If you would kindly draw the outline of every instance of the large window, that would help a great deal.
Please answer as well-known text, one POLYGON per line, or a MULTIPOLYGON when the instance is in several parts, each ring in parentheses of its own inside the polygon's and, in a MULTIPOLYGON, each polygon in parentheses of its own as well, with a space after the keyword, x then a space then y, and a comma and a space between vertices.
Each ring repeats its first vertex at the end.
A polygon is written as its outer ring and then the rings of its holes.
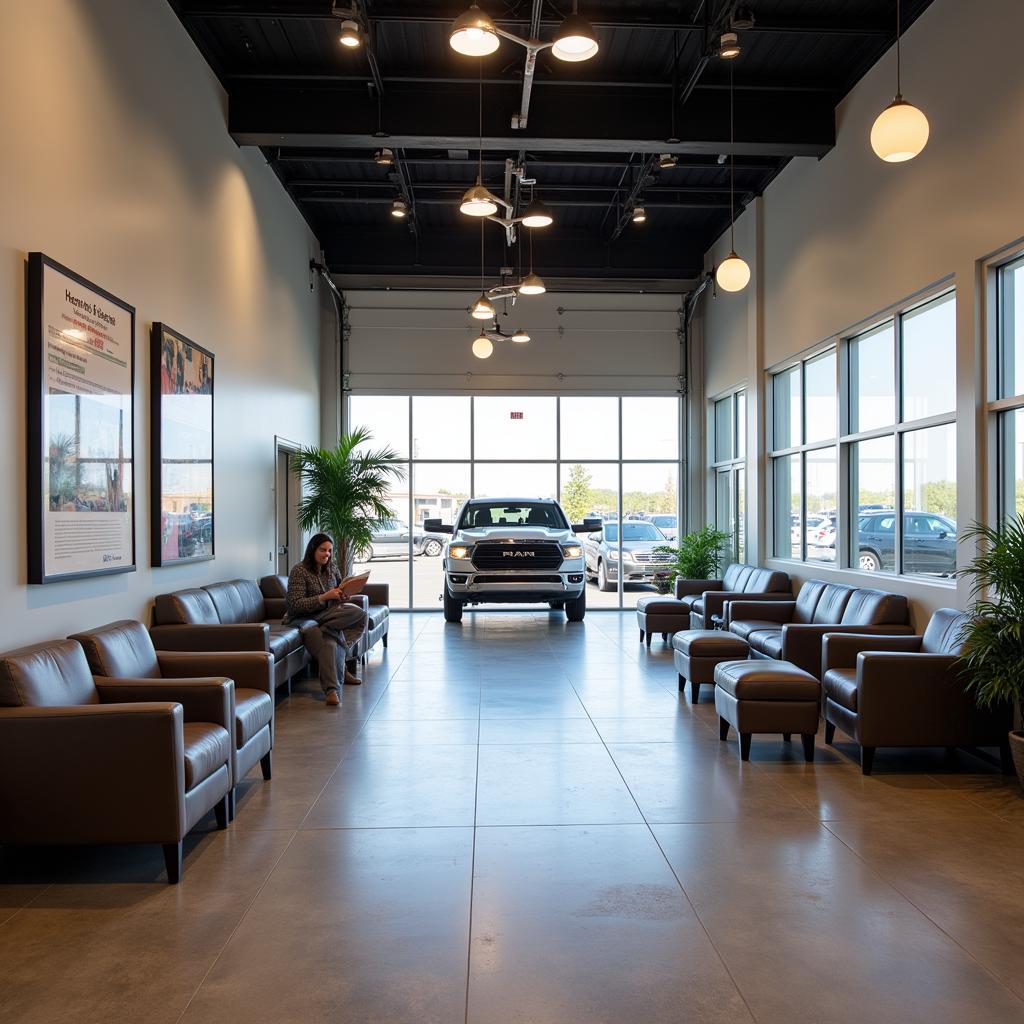
POLYGON ((997 369, 995 413, 997 426, 998 479, 998 517, 1002 519, 1017 514, 1024 514, 1024 256, 999 268, 997 272, 997 369))
MULTIPOLYGON (((451 523, 466 497, 559 497, 572 522, 596 515, 608 522, 643 520, 657 535, 649 546, 674 541, 678 533, 680 400, 674 397, 414 396, 358 395, 349 399, 348 426, 367 426, 374 436, 368 447, 390 446, 403 460, 404 475, 388 498, 395 517, 375 536, 371 551, 360 553, 359 568, 369 568, 376 581, 390 583, 392 608, 438 609, 442 583, 439 555, 446 537, 432 535, 423 528, 426 518, 451 523)), ((644 570, 643 562, 617 542, 607 559, 622 557, 622 571, 605 569, 606 591, 598 589, 596 576, 586 590, 589 607, 632 607, 640 596, 656 592, 652 584, 638 581, 644 570)))
POLYGON ((728 561, 744 561, 745 557, 745 474, 746 392, 741 390, 712 402, 711 415, 712 447, 712 471, 715 526, 733 538, 728 561))

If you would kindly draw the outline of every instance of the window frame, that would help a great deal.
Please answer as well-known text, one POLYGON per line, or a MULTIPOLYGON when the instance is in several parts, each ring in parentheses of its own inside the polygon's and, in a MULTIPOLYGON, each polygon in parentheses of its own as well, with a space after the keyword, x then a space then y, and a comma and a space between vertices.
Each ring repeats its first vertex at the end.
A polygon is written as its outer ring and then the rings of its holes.
POLYGON ((746 552, 746 531, 743 517, 747 508, 744 491, 746 475, 746 417, 747 385, 743 384, 719 395, 709 401, 710 453, 709 473, 713 512, 712 520, 717 528, 721 530, 718 499, 719 475, 729 475, 729 515, 726 521, 732 525, 731 533, 732 537, 731 556, 732 561, 742 561, 746 552), (730 402, 730 418, 733 443, 729 458, 717 460, 718 444, 718 405, 723 402, 730 402))
POLYGON ((1024 409, 1024 393, 1003 395, 1004 349, 1008 333, 1005 277, 1008 272, 1019 269, 1024 273, 1024 250, 1018 242, 1013 248, 997 256, 988 265, 987 311, 989 372, 986 379, 988 432, 988 451, 994 454, 994 467, 989 457, 988 518, 990 525, 997 526, 1013 513, 1006 508, 1007 481, 1006 476, 1006 442, 1003 427, 1004 419, 1024 409))

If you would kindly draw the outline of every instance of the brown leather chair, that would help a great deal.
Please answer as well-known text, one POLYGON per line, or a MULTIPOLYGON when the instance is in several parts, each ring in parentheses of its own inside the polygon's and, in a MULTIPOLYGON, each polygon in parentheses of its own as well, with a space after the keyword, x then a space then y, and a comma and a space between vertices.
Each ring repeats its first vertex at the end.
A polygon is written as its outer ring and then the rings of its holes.
MULTIPOLYGON (((262 652, 157 652, 143 623, 132 620, 122 620, 71 636, 84 650, 91 670, 95 676, 144 680, 192 677, 225 677, 233 681, 232 777, 235 787, 258 762, 265 780, 271 779, 274 736, 274 695, 273 664, 270 654, 262 652)), ((234 818, 235 791, 232 787, 229 818, 234 818)))
POLYGON ((821 670, 822 637, 828 632, 836 632, 905 635, 913 633, 909 620, 909 607, 905 596, 872 589, 861 589, 811 580, 804 583, 796 600, 764 602, 760 599, 731 601, 726 608, 727 629, 748 643, 751 657, 781 660, 793 663, 817 678, 821 670))
POLYGON ((182 839, 212 808, 220 829, 227 827, 231 771, 232 685, 224 679, 118 680, 92 676, 83 648, 72 640, 54 640, 0 654, 0 845, 82 845, 116 843, 158 843, 163 846, 169 883, 179 881, 182 865, 182 839))
POLYGON ((1012 707, 983 711, 967 688, 959 657, 962 648, 961 631, 968 615, 952 609, 936 610, 923 635, 887 636, 826 633, 823 644, 822 669, 825 698, 825 741, 832 744, 837 726, 861 745, 861 764, 864 775, 871 774, 875 749, 881 746, 918 747, 999 747, 1004 771, 1013 771, 1007 735, 1012 728, 1012 707))
POLYGON ((290 688, 291 679, 305 668, 310 660, 298 626, 283 624, 276 608, 268 609, 259 587, 251 580, 240 579, 157 596, 154 608, 154 625, 149 629, 154 645, 160 651, 263 651, 273 655, 275 686, 290 688))
POLYGON ((789 574, 740 563, 732 563, 726 570, 722 579, 712 580, 676 579, 674 586, 675 599, 662 595, 641 598, 637 603, 637 614, 641 640, 650 646, 653 633, 662 633, 666 641, 670 634, 691 629, 711 629, 714 617, 723 618, 725 604, 732 599, 757 595, 758 600, 792 600, 792 588, 789 574))

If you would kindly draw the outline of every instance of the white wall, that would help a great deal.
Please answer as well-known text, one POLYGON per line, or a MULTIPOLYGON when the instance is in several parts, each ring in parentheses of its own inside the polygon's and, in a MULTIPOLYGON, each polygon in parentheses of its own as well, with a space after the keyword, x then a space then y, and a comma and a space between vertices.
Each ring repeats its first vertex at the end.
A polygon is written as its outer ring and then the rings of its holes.
MULTIPOLYGON (((837 110, 838 143, 823 160, 795 159, 764 193, 759 218, 749 211, 737 227, 748 250, 760 265, 747 291, 706 303, 703 317, 707 396, 748 379, 748 419, 761 438, 765 369, 816 344, 847 333, 862 320, 951 276, 956 286, 958 307, 958 522, 965 524, 986 513, 977 495, 984 493, 984 453, 982 312, 984 296, 980 262, 1024 235, 1024 191, 1019 170, 1024 162, 1024 79, 1018 45, 1024 31, 1024 6, 1017 0, 988 0, 983 4, 936 0, 906 34, 903 43, 903 93, 929 116, 932 134, 926 150, 910 163, 890 165, 876 159, 867 141, 872 121, 893 97, 896 51, 889 52, 863 79, 837 110)), ((898 581, 895 587, 915 597, 921 617, 934 607, 967 602, 965 586, 898 581)), ((757 537, 764 552, 766 522, 763 510, 748 522, 748 536, 757 537)), ((728 246, 721 238, 706 260, 710 267, 728 246)), ((763 471, 764 461, 754 448, 747 468, 763 471)), ((837 577, 863 582, 863 575, 836 572, 837 577)), ((815 566, 809 573, 820 577, 828 572, 815 566)))
POLYGON ((0 529, 8 541, 0 569, 0 650, 123 617, 146 617, 153 594, 267 570, 274 540, 273 435, 313 444, 320 437, 320 296, 307 270, 316 242, 258 151, 237 149, 225 130, 225 95, 165 0, 6 0, 0 7, 0 136, 6 141, 0 170, 0 329, 4 364, 0 388, 4 487, 0 496, 0 529), (135 507, 137 573, 32 587, 26 585, 24 278, 26 252, 43 251, 136 307, 135 507), (148 331, 151 321, 163 320, 216 354, 216 558, 190 567, 150 569, 148 331))

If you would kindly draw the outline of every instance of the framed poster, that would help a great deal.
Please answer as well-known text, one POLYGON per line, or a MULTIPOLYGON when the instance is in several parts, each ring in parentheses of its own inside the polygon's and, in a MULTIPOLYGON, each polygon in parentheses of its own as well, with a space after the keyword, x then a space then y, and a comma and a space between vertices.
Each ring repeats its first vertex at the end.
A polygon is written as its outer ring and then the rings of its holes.
POLYGON ((38 584, 135 570, 134 495, 134 307, 40 253, 28 254, 27 363, 27 410, 28 582, 38 584))
POLYGON ((152 491, 151 503, 152 565, 160 566, 207 560, 214 558, 214 355, 165 324, 153 323, 151 335, 152 491))

